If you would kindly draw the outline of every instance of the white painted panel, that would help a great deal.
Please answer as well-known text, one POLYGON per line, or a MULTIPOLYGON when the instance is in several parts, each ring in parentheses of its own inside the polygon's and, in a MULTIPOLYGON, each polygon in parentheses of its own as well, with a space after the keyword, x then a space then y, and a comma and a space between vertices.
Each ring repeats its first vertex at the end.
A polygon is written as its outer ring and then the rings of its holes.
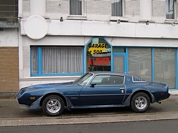
POLYGON ((177 25, 173 26, 172 24, 153 24, 155 23, 147 25, 143 24, 137 24, 135 30, 136 28, 136 35, 135 37, 153 38, 177 38, 178 36, 178 27, 177 25))
POLYGON ((152 0, 140 0, 140 16, 142 20, 151 20, 152 14, 152 0))
POLYGON ((142 47, 178 47, 178 40, 174 39, 158 39, 154 38, 156 39, 146 38, 148 39, 144 38, 118 38, 114 37, 110 38, 111 37, 106 37, 107 40, 114 46, 127 46, 142 47))
POLYGON ((6 46, 4 47, 9 46, 7 47, 11 46, 15 47, 13 46, 17 47, 18 45, 18 33, 17 29, 3 29, 3 31, 0 31, 0 47, 2 47, 6 46))
MULTIPOLYGON (((161 24, 151 23, 147 26, 146 23, 136 23, 122 22, 119 24, 116 22, 110 22, 90 21, 77 21, 73 20, 61 22, 57 20, 51 20, 49 23, 49 29, 47 33, 47 35, 53 35, 72 36, 98 36, 123 37, 150 38, 173 38, 177 39, 178 35, 178 24, 173 24, 175 25, 169 24, 161 24)), ((23 27, 25 21, 21 21, 21 34, 25 36, 25 33, 23 27)))
POLYGON ((70 37, 64 36, 47 36, 42 39, 37 41, 35 41, 27 37, 22 37, 24 38, 23 41, 23 45, 27 45, 25 46, 29 47, 29 48, 24 48, 24 50, 28 50, 24 52, 28 54, 29 52, 29 51, 30 45, 38 46, 41 45, 45 45, 49 46, 51 45, 56 46, 54 45, 63 46, 83 46, 85 45, 88 40, 89 42, 90 37, 89 37, 86 39, 85 37, 81 37, 73 36, 75 37, 69 36, 70 37))
POLYGON ((39 15, 45 17, 46 13, 46 0, 30 0, 30 14, 33 15, 39 15))

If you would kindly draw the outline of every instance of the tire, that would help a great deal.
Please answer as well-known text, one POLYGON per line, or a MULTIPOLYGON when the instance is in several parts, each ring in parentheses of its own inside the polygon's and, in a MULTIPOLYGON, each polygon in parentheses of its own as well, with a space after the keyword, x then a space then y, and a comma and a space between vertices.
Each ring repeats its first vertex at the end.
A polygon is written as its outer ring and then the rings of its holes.
POLYGON ((134 95, 131 100, 131 109, 135 112, 139 113, 143 113, 143 112, 147 111, 148 107, 149 109, 150 103, 150 98, 149 97, 146 93, 140 92, 135 94, 134 95))
POLYGON ((62 98, 56 95, 51 95, 47 96, 43 101, 42 104, 42 109, 45 114, 49 116, 57 116, 63 113, 64 109, 64 102, 62 98))

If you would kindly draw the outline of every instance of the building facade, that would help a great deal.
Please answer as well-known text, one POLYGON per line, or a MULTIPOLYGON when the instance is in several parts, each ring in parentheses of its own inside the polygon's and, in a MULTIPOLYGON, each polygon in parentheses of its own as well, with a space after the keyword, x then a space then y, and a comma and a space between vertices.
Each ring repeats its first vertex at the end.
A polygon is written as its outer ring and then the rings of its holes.
POLYGON ((178 54, 178 2, 174 0, 37 0, 19 0, 19 12, 18 14, 20 27, 19 28, 18 46, 19 56, 19 88, 30 85, 42 83, 57 82, 70 81, 75 79, 88 71, 115 71, 129 73, 136 75, 150 81, 167 82, 172 92, 178 89, 178 60, 177 62, 178 54))
POLYGON ((18 0, 0 0, 0 93, 3 92, 16 92, 19 88, 19 59, 18 48, 19 50, 18 44, 19 40, 18 19, 18 0))

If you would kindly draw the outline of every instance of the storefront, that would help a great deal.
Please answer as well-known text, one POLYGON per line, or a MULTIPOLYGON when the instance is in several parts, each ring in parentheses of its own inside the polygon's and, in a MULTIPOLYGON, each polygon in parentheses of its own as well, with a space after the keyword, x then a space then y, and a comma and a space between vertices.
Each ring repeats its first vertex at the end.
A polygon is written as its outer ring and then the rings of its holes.
POLYGON ((176 78, 178 75, 176 68, 178 68, 177 58, 178 56, 178 48, 156 47, 149 47, 139 46, 135 47, 129 46, 113 46, 111 42, 104 37, 93 37, 87 42, 82 46, 37 46, 30 46, 30 77, 46 77, 51 76, 49 77, 57 76, 65 78, 66 77, 72 77, 72 76, 76 77, 81 75, 88 71, 106 71, 123 72, 132 74, 140 77, 149 81, 153 81, 164 82, 168 83, 170 88, 178 88, 178 83, 176 82, 176 78))

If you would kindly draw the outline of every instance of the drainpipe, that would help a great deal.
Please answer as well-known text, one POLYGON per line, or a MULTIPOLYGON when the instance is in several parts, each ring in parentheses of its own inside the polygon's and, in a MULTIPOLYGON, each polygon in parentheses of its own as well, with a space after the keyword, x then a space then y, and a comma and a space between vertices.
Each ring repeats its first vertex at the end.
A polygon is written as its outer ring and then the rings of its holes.
POLYGON ((18 3, 18 17, 21 18, 22 16, 22 11, 23 5, 22 7, 23 3, 22 5, 22 0, 19 0, 18 3))

